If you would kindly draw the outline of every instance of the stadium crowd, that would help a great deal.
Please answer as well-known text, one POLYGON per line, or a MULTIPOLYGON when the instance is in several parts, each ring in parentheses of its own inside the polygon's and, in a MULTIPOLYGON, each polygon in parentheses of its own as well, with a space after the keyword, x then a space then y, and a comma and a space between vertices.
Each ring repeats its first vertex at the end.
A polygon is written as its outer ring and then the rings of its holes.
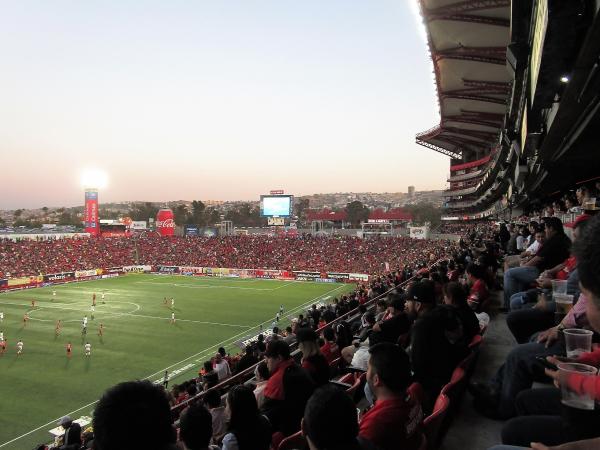
POLYGON ((422 255, 427 254, 427 261, 435 261, 451 249, 451 243, 405 238, 360 239, 353 237, 313 237, 307 234, 296 237, 271 237, 260 235, 220 237, 181 237, 163 238, 151 232, 134 239, 123 237, 89 239, 85 238, 75 239, 0 241, 0 278, 10 275, 14 277, 141 264, 154 265, 172 265, 250 269, 306 270, 372 274, 383 273, 387 263, 391 267, 415 263, 422 260, 422 255))
MULTIPOLYGON (((277 327, 248 346, 242 355, 230 356, 222 349, 204 365, 198 377, 170 389, 143 382, 122 383, 106 392, 94 414, 94 448, 101 450, 114 448, 249 449, 417 449, 437 446, 467 385, 477 411, 488 417, 504 420, 502 444, 543 449, 545 445, 564 445, 563 450, 600 446, 597 410, 562 402, 564 394, 600 400, 600 377, 567 370, 561 365, 569 361, 599 367, 598 349, 566 358, 565 330, 579 329, 600 331, 600 216, 581 215, 566 226, 555 215, 513 226, 481 223, 471 227, 456 246, 418 240, 409 266, 404 258, 390 259, 395 269, 376 277, 329 305, 314 305, 281 330, 277 327), (491 291, 503 287, 507 325, 518 342, 492 381, 467 384, 490 317, 484 313, 490 306, 491 291), (551 291, 555 281, 566 281, 571 307, 559 310, 551 291), (128 433, 132 427, 147 430, 142 436, 128 433), (549 387, 531 387, 538 380, 549 387), (437 255, 446 257, 432 265, 437 255), (140 413, 139 403, 147 405, 140 413), (570 229, 571 241, 564 229, 570 229)), ((269 238, 263 248, 253 239, 234 238, 223 246, 234 255, 250 246, 257 252, 281 248, 269 238)), ((178 244, 170 244, 158 250, 176 256, 178 244)), ((376 249, 384 243, 377 241, 362 241, 363 248, 376 249)), ((359 245, 351 239, 340 239, 340 247, 359 245)), ((237 260, 259 261, 254 254, 237 260)), ((323 241, 307 237, 310 246, 323 241)))

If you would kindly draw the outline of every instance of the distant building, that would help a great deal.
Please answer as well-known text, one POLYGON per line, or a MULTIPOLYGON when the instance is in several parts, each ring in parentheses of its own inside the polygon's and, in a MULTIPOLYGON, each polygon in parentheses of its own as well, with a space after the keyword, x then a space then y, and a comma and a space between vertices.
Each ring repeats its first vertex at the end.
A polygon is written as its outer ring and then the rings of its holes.
POLYGON ((414 196, 415 188, 414 186, 408 186, 408 195, 409 197, 413 197, 414 196))

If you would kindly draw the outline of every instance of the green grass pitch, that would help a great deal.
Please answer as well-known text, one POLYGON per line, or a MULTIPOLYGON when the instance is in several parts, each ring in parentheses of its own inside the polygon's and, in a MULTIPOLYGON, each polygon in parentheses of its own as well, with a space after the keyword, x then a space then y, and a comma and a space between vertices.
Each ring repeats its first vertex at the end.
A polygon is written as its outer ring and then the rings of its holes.
POLYGON ((239 349, 235 343, 244 336, 258 334, 260 324, 269 329, 281 303, 285 309, 282 326, 289 324, 288 315, 301 313, 313 303, 325 299, 330 300, 352 289, 353 285, 248 279, 195 278, 180 276, 130 274, 123 277, 0 294, 0 311, 5 315, 0 327, 7 341, 7 351, 0 359, 0 450, 24 450, 51 439, 49 431, 61 416, 68 414, 75 418, 92 413, 96 401, 105 389, 121 381, 135 379, 160 380, 165 370, 182 372, 169 385, 194 377, 200 365, 214 354, 220 345, 235 354, 239 349), (171 323, 171 307, 162 301, 165 296, 174 298, 175 324, 171 323), (87 334, 82 336, 81 321, 86 313, 89 320, 87 334), (91 357, 85 358, 83 346, 88 341, 92 346, 91 357), (16 342, 23 339, 24 347, 22 355, 16 355, 16 342), (92 294, 96 292, 96 307, 93 321, 91 317, 92 294), (55 325, 58 318, 64 323, 60 334, 55 336, 55 325), (73 346, 73 355, 67 359, 65 346, 70 341, 73 346), (104 326, 104 335, 100 337, 97 330, 101 322, 104 326), (23 327, 23 316, 27 311, 31 318, 23 327), (106 292, 106 304, 101 301, 101 292, 106 292), (35 298, 35 309, 30 303, 35 298))

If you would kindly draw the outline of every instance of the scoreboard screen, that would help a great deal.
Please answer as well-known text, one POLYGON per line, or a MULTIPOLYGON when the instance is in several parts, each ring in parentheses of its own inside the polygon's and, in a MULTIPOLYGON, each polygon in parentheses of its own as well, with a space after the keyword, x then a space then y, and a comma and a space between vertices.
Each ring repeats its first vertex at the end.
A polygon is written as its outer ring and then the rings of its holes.
POLYGON ((260 202, 260 211, 262 217, 290 217, 292 212, 293 195, 262 195, 260 202))

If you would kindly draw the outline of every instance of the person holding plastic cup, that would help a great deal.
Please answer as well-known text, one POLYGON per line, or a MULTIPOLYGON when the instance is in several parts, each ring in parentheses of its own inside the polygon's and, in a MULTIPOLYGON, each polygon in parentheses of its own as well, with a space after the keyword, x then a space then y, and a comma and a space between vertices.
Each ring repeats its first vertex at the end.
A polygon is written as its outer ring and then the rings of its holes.
MULTIPOLYGON (((547 358, 548 362, 557 365, 558 370, 546 368, 545 372, 554 382, 557 388, 545 388, 531 389, 520 393, 515 400, 516 406, 520 413, 532 415, 511 419, 504 426, 502 432, 502 440, 504 444, 528 446, 533 442, 540 441, 547 445, 556 445, 572 442, 560 448, 600 448, 600 429, 598 425, 600 418, 600 409, 593 409, 593 402, 600 402, 600 377, 596 370, 600 365, 600 346, 591 351, 584 353, 575 359, 553 356, 547 358), (579 439, 588 439, 587 441, 571 442, 579 439)), ((592 218, 582 238, 575 243, 575 252, 578 262, 581 292, 579 303, 583 300, 586 306, 586 317, 592 330, 600 331, 600 215, 592 218)), ((537 443, 533 448, 545 448, 537 443)))

